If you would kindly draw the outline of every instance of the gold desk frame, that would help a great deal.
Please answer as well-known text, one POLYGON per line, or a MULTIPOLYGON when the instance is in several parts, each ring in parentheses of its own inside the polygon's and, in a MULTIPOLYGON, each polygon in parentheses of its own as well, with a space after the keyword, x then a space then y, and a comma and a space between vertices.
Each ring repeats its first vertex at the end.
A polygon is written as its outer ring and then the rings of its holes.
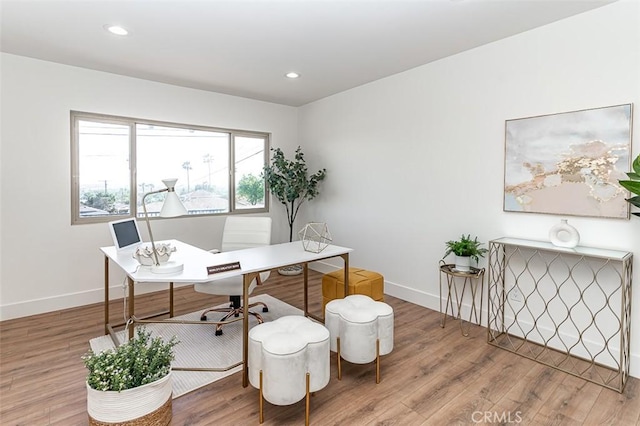
MULTIPOLYGON (((133 337, 135 323, 157 323, 170 322, 180 324, 195 324, 202 325, 202 321, 193 321, 162 319, 152 320, 167 313, 171 319, 174 315, 174 283, 169 281, 169 309, 139 318, 135 316, 135 281, 127 276, 128 286, 128 302, 127 321, 116 324, 110 324, 109 311, 109 257, 105 255, 104 260, 104 329, 105 335, 109 335, 116 346, 121 344, 118 339, 114 328, 121 327, 131 323, 128 332, 129 340, 133 337)), ((222 322, 208 321, 213 327, 222 324, 227 324, 237 321, 243 321, 243 357, 241 362, 225 367, 218 368, 214 367, 184 367, 172 368, 177 371, 201 371, 224 372, 243 364, 242 375, 242 387, 248 387, 248 346, 249 316, 248 312, 249 298, 248 290, 252 280, 258 276, 259 272, 243 273, 243 317, 235 318, 222 322)), ((295 262, 294 264, 303 266, 304 298, 304 315, 322 323, 324 319, 312 314, 308 310, 308 262, 295 262)), ((312 262, 324 260, 335 257, 342 257, 344 264, 344 280, 345 294, 348 294, 349 268, 349 252, 315 259, 312 262)))

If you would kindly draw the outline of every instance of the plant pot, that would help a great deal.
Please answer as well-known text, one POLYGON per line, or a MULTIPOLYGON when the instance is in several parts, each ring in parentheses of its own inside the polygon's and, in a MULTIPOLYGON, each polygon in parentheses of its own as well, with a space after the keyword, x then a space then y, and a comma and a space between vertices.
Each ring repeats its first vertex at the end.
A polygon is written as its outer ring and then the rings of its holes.
POLYGON ((169 374, 154 382, 138 387, 121 391, 101 391, 93 389, 87 384, 87 408, 89 419, 89 424, 93 426, 116 425, 133 425, 138 426, 143 425, 164 426, 170 423, 172 416, 172 387, 171 372, 169 374))
POLYGON ((471 262, 471 257, 469 256, 457 256, 456 254, 455 259, 455 270, 462 272, 470 272, 471 270, 470 264, 471 262))

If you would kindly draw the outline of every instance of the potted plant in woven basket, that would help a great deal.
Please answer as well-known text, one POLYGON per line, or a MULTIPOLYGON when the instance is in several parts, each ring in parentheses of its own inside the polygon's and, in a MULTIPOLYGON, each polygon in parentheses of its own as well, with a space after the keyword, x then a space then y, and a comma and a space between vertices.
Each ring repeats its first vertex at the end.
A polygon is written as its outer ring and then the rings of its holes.
POLYGON ((171 362, 174 358, 173 348, 178 342, 175 336, 166 343, 161 337, 151 338, 151 332, 147 332, 143 327, 139 327, 135 338, 115 348, 96 353, 91 350, 81 358, 89 371, 87 378, 87 408, 90 425, 167 425, 172 417, 172 397, 171 362))

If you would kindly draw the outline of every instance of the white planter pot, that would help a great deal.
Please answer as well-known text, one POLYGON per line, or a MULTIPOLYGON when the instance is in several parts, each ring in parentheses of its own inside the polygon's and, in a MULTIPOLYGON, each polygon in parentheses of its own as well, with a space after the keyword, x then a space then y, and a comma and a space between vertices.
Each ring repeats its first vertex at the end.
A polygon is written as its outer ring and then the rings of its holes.
POLYGON ((172 387, 171 372, 168 375, 154 382, 135 388, 119 391, 101 391, 93 389, 87 384, 87 408, 90 425, 117 424, 127 424, 127 422, 149 425, 166 425, 170 422, 172 415, 172 387))
POLYGON ((458 271, 465 272, 469 272, 472 270, 470 269, 471 257, 469 256, 457 256, 456 254, 455 259, 455 269, 458 271))

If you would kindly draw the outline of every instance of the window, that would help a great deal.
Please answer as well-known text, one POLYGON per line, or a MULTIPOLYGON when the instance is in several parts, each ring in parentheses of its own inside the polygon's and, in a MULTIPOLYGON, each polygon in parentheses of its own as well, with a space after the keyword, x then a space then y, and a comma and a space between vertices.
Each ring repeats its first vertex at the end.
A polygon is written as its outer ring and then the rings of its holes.
MULTIPOLYGON (((142 199, 145 193, 164 188, 162 178, 178 178, 176 190, 190 215, 226 214, 237 212, 267 212, 265 183, 262 173, 268 159, 269 134, 264 133, 202 127, 77 112, 72 112, 72 224, 109 221, 119 217, 143 217, 142 199)), ((165 194, 147 196, 146 206, 150 216, 158 216, 165 194)))

